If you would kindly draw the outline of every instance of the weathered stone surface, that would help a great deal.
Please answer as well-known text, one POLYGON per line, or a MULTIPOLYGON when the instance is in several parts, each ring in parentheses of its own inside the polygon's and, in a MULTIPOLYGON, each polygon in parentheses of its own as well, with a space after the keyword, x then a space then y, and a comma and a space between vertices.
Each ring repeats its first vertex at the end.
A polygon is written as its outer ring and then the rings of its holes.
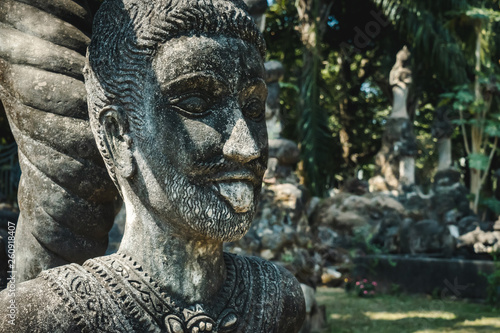
POLYGON ((385 193, 389 192, 389 188, 385 178, 380 175, 377 175, 369 179, 369 191, 372 192, 381 192, 385 193))
POLYGON ((299 332, 300 333, 320 332, 325 326, 326 320, 325 306, 319 306, 316 301, 315 294, 315 290, 311 287, 305 284, 301 284, 302 289, 304 293, 306 305, 306 319, 302 328, 299 332))
POLYGON ((292 165, 297 163, 300 159, 299 155, 300 153, 296 143, 290 140, 284 139, 270 139, 269 142, 269 156, 277 158, 280 164, 285 165, 292 165))
POLYGON ((393 95, 393 105, 391 113, 391 118, 408 118, 407 104, 407 100, 409 88, 412 81, 412 72, 409 66, 409 59, 411 54, 405 45, 396 55, 396 61, 390 72, 389 78, 389 82, 392 87, 393 95))
POLYGON ((444 106, 436 108, 434 120, 432 126, 432 133, 433 137, 437 138, 438 162, 438 170, 446 170, 450 168, 452 164, 451 137, 454 130, 454 126, 451 121, 448 117, 448 113, 451 111, 449 106, 444 106))
POLYGON ((461 182, 461 174, 456 170, 447 169, 438 171, 434 177, 433 190, 434 194, 431 199, 431 205, 430 209, 436 214, 436 219, 443 222, 445 218, 445 214, 451 210, 456 210, 459 217, 465 217, 473 215, 473 213, 469 206, 469 201, 467 197, 469 191, 467 189, 461 182))
MULTIPOLYGON (((85 83, 88 94, 89 116, 93 134, 108 171, 123 197, 127 216, 124 236, 117 254, 87 260, 83 265, 71 264, 44 271, 37 278, 18 285, 14 299, 20 311, 13 328, 17 332, 67 332, 78 331, 137 332, 298 332, 304 318, 304 298, 299 283, 285 268, 257 258, 247 258, 224 253, 222 243, 240 239, 249 229, 258 205, 268 152, 265 118, 266 87, 263 61, 264 41, 242 2, 222 0, 210 1, 182 0, 178 1, 110 0, 104 2, 96 16, 85 69, 85 83)), ((291 223, 280 221, 272 226, 274 232, 260 235, 266 247, 277 250, 293 244, 303 222, 289 214, 291 223)), ((302 207, 302 191, 286 186, 278 191, 285 212, 295 212, 302 207)), ((68 213, 64 202, 72 198, 66 188, 54 186, 55 192, 42 192, 42 199, 56 202, 48 213, 68 213)), ((77 232, 83 242, 89 239, 88 226, 100 233, 107 231, 96 223, 85 223, 77 232)), ((4 306, 0 311, 1 332, 13 331, 7 323, 9 310, 4 306)), ((0 294, 0 302, 9 302, 11 296, 6 290, 0 294)), ((74 207, 95 212, 99 209, 80 203, 74 207)), ((35 228, 38 237, 44 237, 42 230, 35 228)), ((52 226, 43 220, 40 225, 52 226)), ((79 209, 73 213, 81 218, 79 209)), ((27 169, 34 174, 40 171, 27 169)))
POLYGON ((438 256, 443 256, 447 257, 451 256, 455 248, 455 241, 448 228, 444 225, 434 220, 423 220, 416 223, 411 222, 406 224, 401 232, 401 247, 403 253, 418 254, 434 254, 438 256))
POLYGON ((251 15, 260 31, 263 32, 265 27, 265 12, 268 6, 267 0, 244 0, 245 3, 248 7, 248 11, 250 15, 251 15))
POLYGON ((357 195, 362 195, 367 193, 369 189, 368 184, 367 182, 360 180, 356 178, 351 178, 346 181, 343 185, 341 191, 344 192, 351 193, 357 195))
POLYGON ((494 231, 500 231, 500 215, 499 218, 495 222, 492 228, 493 228, 494 231))
POLYGON ((484 231, 478 226, 473 230, 460 236, 458 242, 458 246, 459 248, 463 247, 468 248, 471 253, 481 254, 482 253, 497 253, 500 249, 500 231, 484 231))
POLYGON ((478 217, 476 216, 467 216, 460 219, 457 224, 459 230, 459 234, 461 235, 466 234, 476 229, 479 225, 480 221, 478 217))
MULTIPOLYGON (((15 29, 28 35, 37 37, 41 39, 68 49, 74 50, 83 55, 90 40, 89 36, 78 28, 66 21, 67 17, 63 16, 62 18, 55 16, 49 11, 40 10, 31 4, 13 0, 4 0, 0 12, 0 20, 7 25, 14 27, 15 29)), ((87 9, 84 3, 83 10, 87 9)))
POLYGON ((371 199, 371 200, 370 204, 373 206, 378 207, 382 209, 386 209, 393 210, 401 214, 405 214, 405 207, 399 202, 395 199, 390 197, 384 196, 376 196, 371 199))
POLYGON ((118 195, 106 170, 97 148, 89 125, 86 97, 82 71, 85 60, 85 51, 90 39, 92 14, 87 1, 54 0, 50 1, 4 0, 0 6, 0 98, 4 104, 11 128, 17 142, 22 173, 18 197, 21 212, 16 237, 16 277, 18 282, 36 277, 41 270, 72 262, 82 263, 88 258, 104 254, 107 246, 107 233, 113 223, 114 203, 118 195))
POLYGON ((410 85, 412 81, 412 74, 409 64, 410 52, 405 45, 397 54, 395 63, 390 72, 389 80, 393 93, 393 104, 391 114, 387 121, 382 139, 382 146, 376 157, 376 163, 380 169, 379 172, 390 190, 405 191, 403 187, 412 186, 415 182, 415 158, 417 151, 416 140, 413 131, 413 126, 407 108, 407 102, 410 85))
MULTIPOLYGON (((266 102, 266 123, 268 131, 268 135, 270 139, 280 139, 282 128, 280 110, 280 86, 278 81, 280 80, 284 73, 283 65, 279 62, 272 59, 264 64, 266 72, 266 81, 268 88, 268 96, 266 102)), ((270 149, 273 145, 270 141, 270 149)))
MULTIPOLYGON (((382 146, 376 157, 376 163, 380 168, 380 172, 390 190, 396 190, 400 189, 403 175, 401 173, 401 163, 404 157, 415 157, 417 152, 416 140, 413 134, 413 126, 411 122, 408 118, 392 118, 392 117, 387 120, 386 127, 382 140, 382 146)), ((408 175, 411 179, 411 175, 408 175)))

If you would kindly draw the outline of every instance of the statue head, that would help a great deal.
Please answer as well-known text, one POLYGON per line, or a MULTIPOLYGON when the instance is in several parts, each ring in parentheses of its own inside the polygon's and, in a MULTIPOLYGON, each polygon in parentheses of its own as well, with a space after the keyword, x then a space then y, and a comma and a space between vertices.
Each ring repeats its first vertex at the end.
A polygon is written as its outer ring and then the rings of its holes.
POLYGON ((244 3, 236 0, 112 0, 104 2, 94 21, 93 36, 88 52, 85 73, 91 126, 99 149, 110 174, 126 202, 139 202, 159 218, 158 222, 171 224, 181 232, 222 241, 231 241, 242 237, 248 229, 258 203, 262 178, 267 160, 267 138, 265 120, 265 103, 267 94, 262 59, 265 49, 262 36, 246 11, 244 3))

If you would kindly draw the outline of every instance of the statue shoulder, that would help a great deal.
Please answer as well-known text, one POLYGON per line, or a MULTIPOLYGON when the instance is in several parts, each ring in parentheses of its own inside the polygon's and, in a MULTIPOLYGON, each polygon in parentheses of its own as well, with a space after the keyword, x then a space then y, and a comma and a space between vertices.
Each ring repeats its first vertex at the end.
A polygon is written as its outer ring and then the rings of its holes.
POLYGON ((115 332, 131 332, 130 326, 104 285, 91 273, 83 266, 76 264, 69 264, 40 272, 38 278, 21 283, 9 285, 6 290, 0 293, 0 304, 9 304, 7 307, 0 307, 0 333, 7 332, 33 332, 37 333, 80 332, 96 332, 100 331, 115 332), (14 304, 15 309, 9 309, 10 304, 14 304))
POLYGON ((52 289, 48 281, 40 276, 34 279, 20 283, 12 282, 0 294, 0 328, 0 333, 7 332, 55 332, 75 332, 79 331, 73 323, 71 315, 63 303, 59 299, 60 296, 52 289))
POLYGON ((276 265, 280 271, 282 277, 281 282, 283 290, 283 308, 284 306, 283 315, 280 321, 280 327, 279 332, 298 332, 304 322, 306 313, 305 308, 305 301, 303 292, 299 282, 287 269, 280 265, 276 265))
MULTIPOLYGON (((256 289, 251 291, 253 302, 262 303, 258 304, 256 308, 263 308, 264 312, 261 317, 265 319, 267 316, 271 321, 275 321, 271 318, 279 318, 272 326, 270 323, 263 323, 265 328, 264 331, 275 332, 296 332, 300 329, 305 318, 305 303, 303 293, 300 284, 294 276, 284 267, 273 263, 258 257, 241 257, 233 255, 236 260, 243 260, 247 262, 247 266, 252 283, 245 284, 256 286, 256 289), (262 297, 257 297, 257 294, 262 293, 262 297), (274 329, 270 328, 275 325, 274 329)), ((243 265, 237 265, 242 269, 243 265)), ((240 274, 242 277, 246 274, 240 274)))

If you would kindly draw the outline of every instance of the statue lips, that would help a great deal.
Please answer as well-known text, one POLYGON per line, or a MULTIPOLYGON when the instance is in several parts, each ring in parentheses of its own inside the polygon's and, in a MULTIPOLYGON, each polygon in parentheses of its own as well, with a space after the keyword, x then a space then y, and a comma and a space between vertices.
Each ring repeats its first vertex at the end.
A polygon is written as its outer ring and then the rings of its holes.
POLYGON ((199 162, 195 162, 189 174, 192 182, 202 186, 204 185, 209 187, 218 194, 233 208, 236 213, 245 213, 255 208, 255 196, 260 188, 266 167, 259 159, 256 159, 244 164, 239 163, 220 157, 209 161, 199 162))
POLYGON ((224 181, 243 181, 250 182, 255 188, 261 184, 264 173, 267 167, 257 159, 244 164, 236 163, 222 158, 212 163, 195 163, 194 169, 190 173, 191 179, 200 184, 224 181))
POLYGON ((254 174, 256 173, 250 171, 246 169, 242 169, 242 170, 222 172, 219 172, 215 174, 206 176, 206 180, 209 182, 216 182, 214 183, 223 182, 228 182, 235 181, 248 182, 257 187, 263 179, 254 174))
POLYGON ((244 169, 237 171, 233 171, 221 172, 208 176, 205 180, 213 184, 212 188, 217 192, 229 203, 236 213, 246 213, 254 207, 254 189, 257 188, 261 181, 261 178, 257 177, 254 173, 244 169))

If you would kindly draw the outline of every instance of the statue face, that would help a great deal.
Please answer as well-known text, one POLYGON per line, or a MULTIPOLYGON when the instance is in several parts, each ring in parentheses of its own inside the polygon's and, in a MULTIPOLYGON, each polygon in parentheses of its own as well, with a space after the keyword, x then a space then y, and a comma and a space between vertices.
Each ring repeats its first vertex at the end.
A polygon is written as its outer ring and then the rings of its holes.
POLYGON ((144 182, 150 207, 167 221, 192 234, 222 241, 231 241, 242 237, 249 228, 259 199, 261 184, 267 161, 267 135, 265 121, 265 104, 267 92, 262 61, 258 52, 254 47, 239 39, 224 37, 185 36, 169 41, 161 47, 153 62, 154 82, 150 95, 144 97, 149 104, 144 126, 145 132, 140 134, 136 151, 139 170, 146 167, 149 173, 144 182))

